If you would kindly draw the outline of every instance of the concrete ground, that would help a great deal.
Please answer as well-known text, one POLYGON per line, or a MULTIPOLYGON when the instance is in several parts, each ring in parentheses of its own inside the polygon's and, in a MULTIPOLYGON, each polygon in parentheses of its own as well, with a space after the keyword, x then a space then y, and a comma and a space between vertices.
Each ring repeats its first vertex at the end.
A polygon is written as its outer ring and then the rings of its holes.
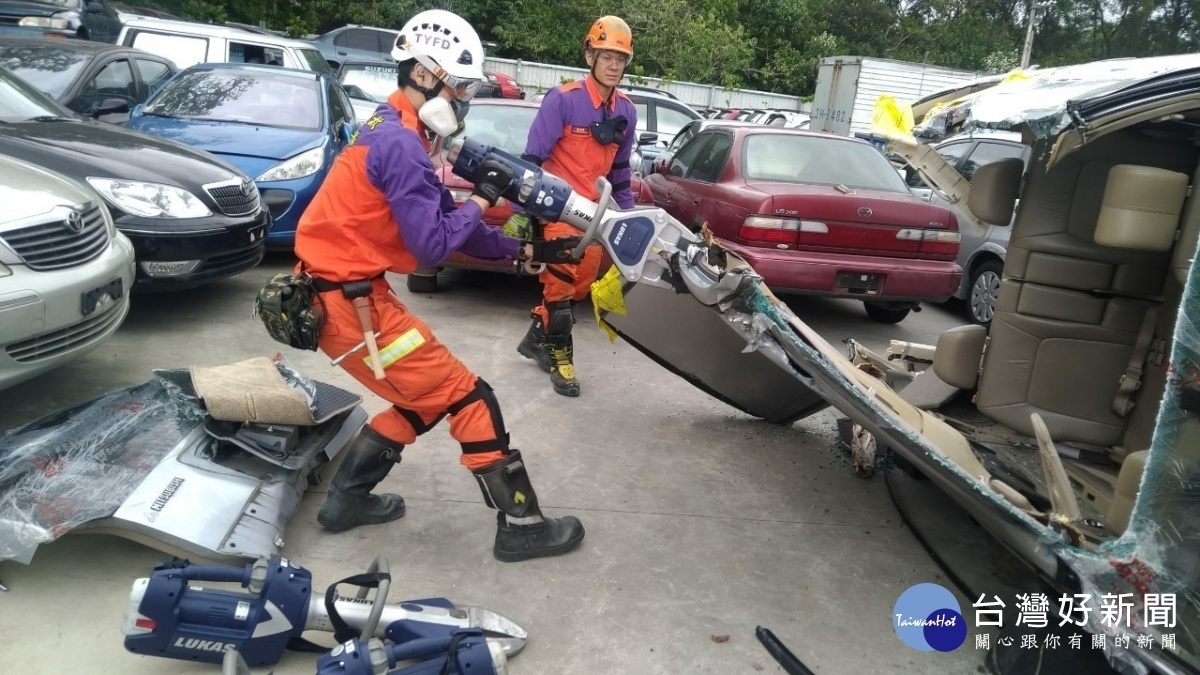
MULTIPOLYGON (((509 664, 512 673, 782 672, 755 638, 755 626, 767 626, 816 673, 961 673, 982 671, 983 651, 975 650, 973 635, 956 653, 923 653, 905 646, 892 630, 892 607, 904 589, 931 581, 953 587, 899 519, 881 477, 856 479, 835 443, 836 412, 831 409, 788 427, 773 426, 730 408, 662 369, 621 340, 611 345, 588 312, 581 312, 576 330, 576 360, 584 395, 570 400, 552 393, 546 376, 514 352, 539 291, 533 280, 452 271, 443 273, 441 293, 422 297, 408 294, 402 277, 391 278, 397 292, 472 369, 495 386, 513 442, 525 455, 542 504, 550 515, 576 514, 588 529, 582 548, 564 557, 503 564, 490 556, 495 525, 444 424, 410 447, 383 486, 405 495, 409 514, 398 522, 331 535, 314 523, 323 495, 311 492, 288 530, 284 554, 312 570, 317 588, 365 569, 378 553, 388 557, 394 579, 390 599, 444 596, 460 604, 485 606, 518 621, 531 635, 527 648, 509 664)), ((0 393, 0 429, 11 429, 49 412, 148 378, 154 368, 218 365, 280 351, 306 375, 367 395, 365 406, 372 414, 386 406, 318 353, 291 350, 272 341, 250 312, 257 289, 270 275, 291 265, 290 257, 273 256, 253 271, 185 294, 135 297, 131 317, 114 337, 79 362, 0 393)), ((28 673, 215 673, 219 668, 126 653, 119 630, 131 582, 168 556, 118 537, 70 536, 40 548, 30 566, 0 561, 0 578, 11 590, 0 596, 0 631, 11 648, 4 671, 28 673)), ((790 301, 796 312, 835 344, 850 336, 879 351, 893 338, 933 344, 941 330, 964 322, 961 310, 930 306, 893 327, 872 323, 856 302, 809 298, 790 301)), ((961 542, 980 535, 970 523, 946 511, 942 522, 929 523, 945 541, 961 542)), ((294 653, 272 669, 277 673, 312 673, 315 655, 294 653)), ((958 595, 963 613, 971 621, 971 599, 958 595)), ((930 488, 909 486, 907 500, 930 488)), ((325 645, 331 637, 309 634, 325 645)))

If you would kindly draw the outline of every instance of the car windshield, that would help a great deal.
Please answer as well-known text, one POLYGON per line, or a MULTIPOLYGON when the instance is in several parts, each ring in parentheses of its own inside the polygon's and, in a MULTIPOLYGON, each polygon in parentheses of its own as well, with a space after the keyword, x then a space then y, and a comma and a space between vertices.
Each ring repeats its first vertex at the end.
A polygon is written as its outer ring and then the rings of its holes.
POLYGON ((318 50, 312 49, 298 49, 297 51, 307 64, 309 69, 330 75, 335 76, 334 72, 325 59, 318 50))
POLYGON ((768 133, 751 135, 746 138, 743 156, 743 173, 748 180, 826 185, 843 185, 849 188, 898 192, 908 192, 907 186, 882 154, 869 145, 842 139, 768 133))
POLYGON ((145 107, 144 114, 165 117, 243 123, 306 130, 321 129, 320 97, 316 80, 254 71, 224 70, 199 70, 181 74, 167 84, 145 107))
POLYGON ((0 122, 20 122, 35 118, 48 116, 69 118, 74 117, 73 113, 4 68, 0 66, 0 122))
POLYGON ((524 153, 529 133, 538 108, 514 105, 477 105, 470 108, 465 120, 465 130, 461 135, 500 148, 511 154, 519 156, 524 153))
POLYGON ((61 96, 82 70, 89 59, 88 54, 37 44, 0 44, 0 65, 40 90, 55 98, 61 96))
POLYGON ((340 80, 343 85, 351 85, 359 87, 377 102, 384 102, 397 88, 397 68, 392 65, 374 65, 349 63, 342 66, 340 80))

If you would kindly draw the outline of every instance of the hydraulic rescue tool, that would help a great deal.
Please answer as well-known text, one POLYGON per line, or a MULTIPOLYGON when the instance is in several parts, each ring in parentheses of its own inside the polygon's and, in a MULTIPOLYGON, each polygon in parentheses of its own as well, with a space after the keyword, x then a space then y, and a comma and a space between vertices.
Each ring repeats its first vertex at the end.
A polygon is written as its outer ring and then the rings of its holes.
POLYGON ((612 186, 603 176, 596 181, 600 200, 593 201, 575 192, 568 183, 533 164, 495 147, 460 137, 449 144, 448 158, 456 175, 471 181, 485 161, 500 161, 513 170, 516 177, 502 196, 521 205, 529 215, 547 222, 562 222, 572 225, 584 233, 573 254, 578 259, 590 243, 597 242, 605 248, 624 279, 692 293, 702 304, 712 306, 740 291, 759 277, 744 269, 723 271, 708 262, 709 249, 699 236, 659 207, 637 207, 627 210, 610 209, 612 186))
MULTIPOLYGON (((243 566, 193 565, 183 560, 157 564, 151 577, 135 580, 123 622, 126 648, 133 653, 220 664, 228 652, 236 650, 251 667, 277 663, 287 649, 328 653, 331 648, 316 645, 301 637, 306 630, 333 632, 341 645, 332 649, 343 657, 352 646, 358 655, 382 654, 377 664, 441 655, 439 667, 452 655, 464 662, 481 663, 479 654, 491 654, 489 662, 502 669, 506 659, 522 651, 528 633, 514 622, 488 609, 456 606, 444 597, 386 604, 390 578, 386 560, 378 557, 367 573, 349 577, 332 584, 322 598, 313 592, 311 572, 288 559, 276 556, 243 566), (337 587, 343 583, 362 587, 356 597, 338 596, 337 587), (221 582, 240 585, 245 591, 212 587, 221 582), (368 588, 377 588, 373 602, 366 599, 368 588)), ((330 670, 324 672, 369 673, 373 670, 330 670)), ((407 675, 425 670, 400 670, 407 675)))

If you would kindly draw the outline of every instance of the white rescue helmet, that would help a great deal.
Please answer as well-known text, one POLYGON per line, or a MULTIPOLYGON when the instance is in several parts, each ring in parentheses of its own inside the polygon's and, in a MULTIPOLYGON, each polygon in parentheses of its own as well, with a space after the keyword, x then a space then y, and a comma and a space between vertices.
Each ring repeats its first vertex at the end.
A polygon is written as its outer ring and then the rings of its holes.
POLYGON ((396 39, 391 54, 398 63, 414 58, 448 86, 459 100, 468 100, 475 94, 484 78, 483 68, 484 52, 481 40, 472 26, 459 15, 442 9, 432 9, 418 13, 406 22, 396 39))

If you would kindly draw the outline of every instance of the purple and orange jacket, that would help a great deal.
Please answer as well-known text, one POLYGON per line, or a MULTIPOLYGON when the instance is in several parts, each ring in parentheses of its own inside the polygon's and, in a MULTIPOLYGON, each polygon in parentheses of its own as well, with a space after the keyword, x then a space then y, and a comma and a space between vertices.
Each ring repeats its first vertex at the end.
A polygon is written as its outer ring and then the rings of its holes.
POLYGON ((633 208, 634 198, 630 185, 632 176, 629 161, 637 134, 637 111, 631 100, 616 89, 607 102, 602 99, 592 76, 588 75, 584 79, 550 89, 544 98, 531 128, 524 155, 526 159, 538 161, 544 169, 568 182, 575 191, 592 200, 599 198, 594 182, 601 176, 606 176, 613 186, 613 199, 623 209, 633 208), (602 145, 592 137, 591 125, 618 115, 624 116, 628 121, 624 139, 620 144, 602 145))
POLYGON ((376 277, 386 271, 408 274, 420 266, 436 266, 457 250, 480 259, 503 260, 516 258, 520 241, 482 223, 482 210, 470 199, 460 207, 435 174, 429 157, 430 147, 417 113, 402 92, 395 92, 352 137, 349 144, 337 157, 320 190, 299 220, 294 248, 306 271, 314 276, 336 282, 376 277))

